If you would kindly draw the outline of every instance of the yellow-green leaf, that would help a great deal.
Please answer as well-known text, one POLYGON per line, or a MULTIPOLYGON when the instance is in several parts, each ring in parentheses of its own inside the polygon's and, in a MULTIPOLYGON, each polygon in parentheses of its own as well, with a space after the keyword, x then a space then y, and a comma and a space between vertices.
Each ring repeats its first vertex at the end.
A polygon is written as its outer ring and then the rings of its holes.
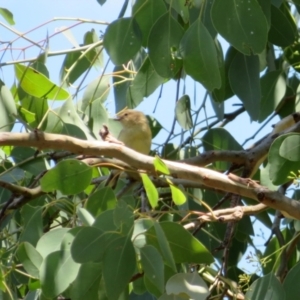
POLYGON ((150 204, 152 208, 156 207, 158 203, 158 192, 156 188, 150 179, 147 174, 141 174, 142 181, 148 198, 150 204))
POLYGON ((154 159, 154 167, 157 172, 160 172, 164 174, 169 175, 170 173, 169 169, 167 167, 163 161, 162 161, 160 157, 156 155, 154 159))
POLYGON ((167 183, 168 181, 171 190, 172 198, 175 204, 177 205, 181 205, 185 203, 186 201, 186 197, 182 190, 173 184, 172 181, 167 178, 167 183))
POLYGON ((56 100, 64 100, 69 98, 70 94, 65 90, 58 86, 52 82, 45 76, 38 71, 30 67, 25 66, 20 64, 15 64, 15 70, 16 76, 23 90, 30 95, 39 98, 44 98, 56 100))

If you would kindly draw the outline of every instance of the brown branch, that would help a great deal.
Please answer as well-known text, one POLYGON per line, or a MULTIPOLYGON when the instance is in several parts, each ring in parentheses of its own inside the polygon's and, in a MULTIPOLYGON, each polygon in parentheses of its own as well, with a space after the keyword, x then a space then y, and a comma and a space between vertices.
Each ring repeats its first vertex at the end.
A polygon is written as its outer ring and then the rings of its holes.
POLYGON ((194 214, 199 215, 199 216, 196 221, 194 221, 184 225, 185 228, 190 230, 198 227, 200 222, 200 224, 202 224, 208 222, 218 222, 225 223, 235 221, 239 221, 246 215, 250 216, 251 215, 256 215, 260 213, 268 208, 266 205, 262 204, 256 204, 258 205, 248 206, 238 206, 231 208, 222 209, 214 211, 213 210, 213 214, 210 212, 204 213, 206 212, 191 212, 194 214))
MULTIPOLYGON (((12 146, 35 147, 38 149, 62 149, 70 151, 77 154, 93 155, 102 156, 100 155, 114 157, 125 162, 133 168, 138 170, 142 169, 150 173, 155 174, 154 165, 154 158, 139 153, 124 146, 111 143, 96 141, 87 141, 63 135, 55 134, 51 134, 40 132, 32 133, 0 133, 0 146, 8 145, 12 146)), ((189 165, 183 163, 163 160, 174 178, 183 179, 193 181, 213 189, 221 190, 227 192, 236 194, 256 200, 270 207, 286 213, 296 219, 300 219, 300 203, 285 196, 275 191, 271 191, 265 187, 258 185, 254 187, 237 182, 229 178, 228 176, 209 169, 202 168, 189 165)), ((294 131, 299 131, 300 127, 299 123, 292 127, 294 131)))
POLYGON ((235 151, 230 150, 210 151, 203 153, 198 156, 186 159, 180 161, 188 164, 198 166, 204 166, 210 163, 218 161, 225 161, 230 162, 238 166, 245 166, 249 174, 248 178, 252 176, 260 165, 265 159, 267 155, 268 151, 270 147, 273 142, 277 137, 287 133, 296 132, 300 132, 300 113, 295 113, 290 116, 289 122, 287 126, 288 128, 280 131, 280 127, 283 122, 279 122, 279 126, 275 126, 273 131, 260 140, 247 150, 235 151))

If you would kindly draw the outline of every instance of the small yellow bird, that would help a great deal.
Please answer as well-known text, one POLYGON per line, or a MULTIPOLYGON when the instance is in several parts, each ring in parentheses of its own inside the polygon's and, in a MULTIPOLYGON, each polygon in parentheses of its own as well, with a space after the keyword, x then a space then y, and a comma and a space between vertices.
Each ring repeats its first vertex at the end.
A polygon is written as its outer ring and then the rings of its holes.
POLYGON ((152 135, 147 118, 142 112, 129 109, 125 109, 118 113, 115 120, 120 122, 123 127, 118 136, 118 140, 124 143, 128 147, 134 150, 143 154, 149 154, 150 149, 151 145, 152 135))
MULTIPOLYGON (((125 109, 118 113, 114 120, 118 121, 122 124, 122 128, 118 136, 118 140, 123 143, 125 146, 145 155, 149 154, 151 146, 152 134, 149 125, 148 120, 145 115, 141 112, 130 109, 125 109)), ((115 171, 112 171, 106 183, 106 186, 110 185, 113 189, 115 187, 119 176, 117 175, 115 171)), ((131 178, 136 180, 140 177, 132 173, 127 175, 131 178)))

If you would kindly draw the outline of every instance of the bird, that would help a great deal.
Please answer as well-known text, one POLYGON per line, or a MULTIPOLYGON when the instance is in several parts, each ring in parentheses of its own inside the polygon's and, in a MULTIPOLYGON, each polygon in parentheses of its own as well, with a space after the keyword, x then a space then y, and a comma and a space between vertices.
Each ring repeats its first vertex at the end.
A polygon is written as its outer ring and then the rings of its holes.
MULTIPOLYGON (((130 109, 125 109, 116 114, 116 118, 113 120, 120 122, 122 126, 122 128, 118 136, 117 140, 123 143, 125 146, 142 154, 148 155, 150 151, 152 139, 152 133, 150 128, 149 123, 147 118, 143 112, 130 109)), ((106 183, 106 186, 110 186, 114 189, 117 183, 118 178, 118 174, 113 170, 106 183)), ((128 178, 136 180, 140 178, 132 173, 130 174, 126 173, 128 178)))
POLYGON ((151 130, 149 124, 147 117, 142 112, 131 109, 125 109, 117 114, 115 120, 121 123, 122 128, 118 136, 118 140, 122 142, 125 146, 130 148, 138 152, 146 155, 149 154, 151 146, 152 136, 151 130))

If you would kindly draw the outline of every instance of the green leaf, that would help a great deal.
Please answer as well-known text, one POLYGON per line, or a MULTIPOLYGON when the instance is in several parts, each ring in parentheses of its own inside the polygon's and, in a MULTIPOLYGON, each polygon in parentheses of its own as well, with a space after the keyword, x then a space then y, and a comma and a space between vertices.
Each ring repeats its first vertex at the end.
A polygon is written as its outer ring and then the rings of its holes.
POLYGON ((32 148, 24 147, 14 147, 11 153, 11 156, 16 164, 19 164, 19 167, 24 170, 36 176, 47 170, 47 168, 45 159, 41 158, 35 158, 36 152, 36 150, 32 148), (26 162, 23 161, 28 161, 26 162))
POLYGON ((102 230, 105 232, 110 231, 114 232, 115 231, 118 229, 114 221, 114 210, 108 210, 103 212, 96 218, 96 219, 93 225, 93 226, 102 230))
POLYGON ((77 207, 77 214, 80 221, 81 221, 84 226, 90 226, 94 223, 95 219, 94 218, 86 209, 81 207, 77 207))
POLYGON ((212 22, 211 11, 212 6, 214 2, 215 1, 204 1, 206 2, 202 2, 200 7, 196 7, 196 6, 190 8, 190 17, 194 9, 195 18, 198 19, 200 14, 201 14, 201 19, 204 25, 207 29, 211 35, 214 40, 217 35, 217 32, 212 22))
POLYGON ((143 185, 145 189, 147 196, 147 197, 152 208, 155 208, 158 204, 158 199, 159 197, 158 192, 156 188, 147 174, 144 174, 142 173, 140 174, 142 179, 143 185))
POLYGON ((29 243, 25 242, 20 244, 18 248, 16 253, 18 258, 22 264, 27 273, 32 276, 36 278, 39 278, 39 269, 43 259, 39 252, 29 243))
POLYGON ((161 0, 146 0, 148 1, 140 0, 136 0, 132 8, 132 15, 135 19, 139 26, 142 33, 142 44, 145 48, 147 45, 148 39, 150 31, 152 27, 159 17, 163 15, 166 11, 167 10, 165 5, 163 1, 161 0))
POLYGON ((60 162, 53 168, 47 172, 41 180, 41 186, 43 191, 48 192, 56 190, 60 190, 63 194, 67 195, 74 194, 78 193, 82 191, 90 184, 92 177, 92 168, 82 162, 75 159, 69 159, 60 162))
POLYGON ((70 97, 70 94, 65 90, 51 82, 47 77, 36 70, 30 67, 25 66, 20 64, 15 64, 15 70, 16 76, 23 90, 30 95, 39 98, 44 98, 56 100, 65 100, 70 97))
POLYGON ((134 230, 132 236, 132 240, 134 244, 135 249, 137 250, 145 246, 146 244, 146 238, 144 234, 145 232, 153 226, 153 221, 150 219, 140 218, 134 221, 134 230))
POLYGON ((300 134, 291 134, 284 139, 280 146, 279 151, 279 155, 284 158, 290 161, 295 162, 299 162, 300 160, 300 134))
POLYGON ((286 297, 285 293, 281 284, 274 274, 271 271, 269 274, 258 279, 252 284, 245 295, 246 299, 257 300, 263 299, 266 300, 272 300, 293 299, 291 298, 286 298, 286 297))
MULTIPOLYGON (((88 126, 93 132, 95 137, 99 136, 99 128, 102 128, 103 124, 108 124, 108 115, 107 111, 102 104, 101 98, 97 98, 97 99, 90 103, 88 107, 86 108, 85 113, 88 118, 89 122, 88 126)), ((82 107, 83 109, 83 104, 82 107)))
POLYGON ((127 204, 127 203, 122 200, 119 200, 114 210, 114 222, 117 228, 120 228, 122 234, 126 235, 131 233, 133 229, 134 225, 134 216, 132 211, 127 204))
POLYGON ((295 173, 297 173, 300 168, 300 162, 291 161, 286 159, 280 155, 280 149, 283 142, 286 138, 291 136, 293 135, 297 135, 298 137, 298 134, 285 134, 275 139, 270 148, 268 157, 268 161, 270 165, 269 174, 271 180, 274 185, 279 185, 284 183, 290 180, 288 177, 289 176, 291 171, 295 173))
POLYGON ((116 206, 117 200, 113 191, 110 187, 105 187, 98 190, 94 193, 90 195, 85 204, 85 208, 95 217, 99 215, 104 211, 109 210, 107 209, 112 209, 116 206))
POLYGON ((283 287, 285 292, 285 299, 297 299, 298 296, 300 291, 299 279, 300 273, 300 265, 298 262, 287 274, 283 283, 283 287))
POLYGON ((172 253, 176 263, 203 263, 208 264, 213 263, 214 259, 212 255, 203 244, 190 233, 179 224, 172 222, 161 222, 160 225, 165 235, 166 240, 169 244, 172 253))
POLYGON ((190 97, 187 95, 183 95, 176 103, 175 112, 175 116, 177 121, 184 130, 188 130, 192 128, 193 127, 193 123, 191 113, 190 97))
POLYGON ((188 299, 206 300, 210 293, 204 280, 196 273, 180 273, 176 274, 169 279, 166 285, 166 290, 167 294, 177 295, 179 296, 186 295, 188 299))
POLYGON ((102 258, 105 250, 106 242, 106 238, 102 230, 95 227, 83 227, 80 231, 75 237, 72 243, 71 247, 71 251, 72 257, 76 263, 85 263, 93 261, 93 262, 100 261, 102 258))
POLYGON ((47 120, 48 119, 44 120, 46 112, 47 113, 49 108, 47 99, 41 99, 28 95, 24 97, 22 97, 21 105, 23 105, 19 108, 19 112, 21 112, 24 117, 25 120, 29 123, 32 128, 37 128, 42 125, 41 129, 44 130, 47 124, 47 120), (31 117, 34 116, 33 118, 31 117))
POLYGON ((97 99, 99 99, 101 103, 105 102, 107 98, 110 91, 110 89, 109 76, 104 76, 97 78, 90 83, 86 88, 83 94, 82 102, 82 106, 81 107, 82 111, 85 111, 86 107, 91 103, 97 99))
POLYGON ((138 52, 142 45, 142 36, 139 27, 136 22, 133 18, 122 18, 116 20, 109 25, 106 30, 103 41, 104 46, 110 57, 115 65, 120 65, 127 62, 132 59, 134 55, 138 52))
POLYGON ((141 254, 141 263, 144 271, 144 275, 152 284, 156 286, 160 293, 163 293, 164 289, 164 267, 163 260, 160 254, 156 248, 150 245, 146 245, 146 246, 141 248, 140 250, 141 254))
POLYGON ((297 42, 296 42, 284 49, 284 56, 288 63, 298 72, 300 71, 300 44, 297 42))
POLYGON ((42 216, 43 208, 38 206, 34 207, 29 204, 26 205, 21 208, 21 215, 24 221, 24 227, 19 238, 20 242, 24 241, 28 242, 34 246, 35 246, 42 235, 43 233, 43 227, 42 216))
POLYGON ((266 119, 266 117, 273 113, 280 102, 284 96, 286 91, 286 82, 283 76, 281 71, 274 71, 266 73, 260 80, 261 86, 261 91, 262 97, 260 105, 260 110, 259 121, 261 122, 266 119))
POLYGON ((84 227, 82 227, 78 226, 80 227, 75 227, 71 228, 68 232, 65 233, 61 241, 60 246, 60 250, 71 250, 71 247, 73 242, 75 238, 80 232, 84 227))
MULTIPOLYGON (((225 58, 225 62, 220 63, 221 68, 220 70, 222 82, 222 85, 220 89, 215 89, 212 93, 213 99, 217 102, 222 102, 227 99, 233 96, 234 94, 231 88, 229 80, 229 72, 230 66, 235 56, 238 51, 234 48, 231 45, 227 50, 225 58)), ((218 57, 220 60, 223 56, 223 52, 220 44, 218 42, 218 48, 217 46, 218 53, 218 57)))
POLYGON ((72 300, 93 299, 98 299, 98 292, 101 278, 102 274, 102 265, 94 263, 87 263, 81 265, 76 280, 71 284, 70 291, 70 297, 72 300))
POLYGON ((268 23, 260 5, 254 0, 245 1, 243 0, 215 0, 211 11, 211 15, 213 23, 218 32, 232 45, 241 52, 247 55, 261 53, 264 49, 267 43, 268 23))
MULTIPOLYGON (((115 66, 113 70, 113 73, 120 72, 122 72, 122 77, 116 76, 112 76, 113 82, 113 87, 115 102, 115 107, 116 107, 115 111, 118 112, 125 108, 127 105, 127 91, 131 82, 132 78, 133 80, 133 75, 130 73, 125 71, 125 70, 122 64, 121 66, 115 66)), ((130 105, 129 108, 133 108, 130 105)))
POLYGON ((13 96, 10 91, 0 79, 0 132, 9 132, 13 128, 15 120, 15 118, 17 115, 17 111, 15 103, 13 96))
POLYGON ((188 23, 189 21, 189 8, 185 0, 166 0, 166 3, 170 4, 170 5, 177 13, 182 19, 184 23, 188 23))
POLYGON ((185 194, 181 191, 181 189, 175 186, 170 179, 167 178, 167 183, 168 181, 171 190, 172 198, 173 202, 178 206, 184 204, 186 202, 186 198, 185 194))
POLYGON ((48 115, 46 132, 55 133, 64 133, 75 137, 80 138, 84 132, 84 137, 81 139, 90 139, 94 140, 94 138, 91 138, 90 130, 88 129, 86 125, 78 114, 75 108, 74 103, 71 99, 67 99, 62 106, 54 110, 54 112, 50 111, 48 115))
POLYGON ((211 91, 215 89, 221 87, 221 79, 218 59, 218 55, 215 43, 212 37, 199 18, 198 20, 191 25, 185 33, 181 41, 180 46, 180 51, 182 55, 184 68, 187 74, 191 76, 195 80, 203 84, 205 88, 211 91))
MULTIPOLYGON (((219 41, 215 40, 219 69, 221 84, 220 88, 216 89, 213 90, 210 98, 212 103, 215 103, 214 108, 215 112, 217 113, 219 109, 216 109, 216 107, 221 106, 223 111, 224 109, 220 103, 223 103, 227 95, 225 93, 226 89, 226 85, 230 85, 229 84, 228 78, 225 78, 225 73, 227 72, 228 74, 228 69, 226 69, 225 60, 224 62, 223 54, 223 50, 221 45, 219 41)), ((218 113, 217 116, 220 120, 220 116, 218 113)))
POLYGON ((85 72, 91 67, 91 63, 90 62, 87 58, 86 56, 82 57, 79 61, 79 59, 82 54, 79 50, 78 52, 72 52, 67 54, 63 62, 60 72, 60 81, 62 81, 65 79, 65 84, 72 84, 85 72), (73 64, 77 64, 70 71, 69 71, 73 64), (65 78, 67 76, 66 80, 65 78))
POLYGON ((40 277, 42 292, 46 297, 51 298, 56 297, 67 289, 71 283, 75 280, 79 272, 80 264, 73 261, 70 251, 66 250, 62 251, 57 251, 50 254, 45 258, 41 266, 40 271, 40 277))
POLYGON ((161 226, 161 223, 157 223, 156 221, 152 221, 153 226, 148 229, 145 233, 146 239, 148 245, 152 245, 158 250, 159 250, 164 260, 169 267, 174 271, 176 271, 176 267, 175 262, 173 255, 171 251, 170 245, 166 236, 161 226))
MULTIPOLYGON (((103 62, 103 47, 101 46, 97 46, 99 47, 94 47, 93 49, 88 52, 87 52, 86 56, 91 63, 95 66, 103 67, 104 63, 103 62)), ((84 45, 87 45, 95 43, 99 41, 99 38, 94 28, 92 30, 85 33, 84 38, 84 45)))
POLYGON ((40 238, 37 244, 36 249, 42 256, 44 258, 50 254, 51 253, 56 251, 60 249, 62 239, 63 240, 64 235, 71 229, 67 228, 57 228, 46 233, 40 238))
POLYGON ((159 156, 155 155, 155 157, 153 161, 154 167, 156 172, 159 172, 163 174, 170 175, 170 172, 166 165, 163 161, 159 156))
POLYGON ((148 57, 147 57, 138 72, 134 78, 127 91, 126 99, 128 107, 133 108, 142 102, 144 97, 150 96, 156 89, 158 87, 166 81, 166 80, 157 74, 155 70, 148 57))
POLYGON ((182 61, 177 58, 179 49, 179 45, 184 32, 181 26, 172 16, 168 11, 167 13, 161 16, 153 26, 150 32, 148 41, 149 57, 152 64, 154 68, 159 75, 164 78, 171 78, 175 76, 181 67, 182 61))
POLYGON ((162 126, 154 117, 148 116, 147 117, 149 124, 152 134, 152 138, 154 138, 160 131, 163 127, 162 126))
POLYGON ((120 237, 114 240, 107 248, 104 255, 103 266, 103 276, 105 284, 107 297, 111 300, 118 300, 120 295, 123 291, 128 285, 130 279, 134 273, 136 266, 136 260, 134 248, 132 243, 129 237, 120 237))
MULTIPOLYGON (((243 149, 242 147, 226 129, 222 128, 214 128, 209 130, 208 130, 204 136, 203 136, 202 140, 205 151, 222 150, 238 150, 238 151, 243 149)), ((215 168, 222 171, 228 169, 231 163, 227 162, 223 162, 219 161, 219 162, 214 163, 215 168)))
POLYGON ((14 18, 13 20, 13 15, 8 9, 4 8, 0 8, 0 15, 11 25, 15 25, 14 18))
POLYGON ((284 12, 285 9, 283 7, 283 11, 275 6, 271 4, 271 26, 268 38, 270 42, 278 46, 285 47, 289 46, 297 39, 298 33, 296 25, 293 19, 290 15, 289 11, 284 12))
POLYGON ((260 89, 259 66, 259 60, 258 56, 253 55, 247 56, 241 53, 237 52, 230 66, 229 73, 229 79, 231 87, 235 94, 240 98, 244 105, 252 120, 257 120, 259 116, 259 111, 258 107, 260 104, 261 93, 260 89))

